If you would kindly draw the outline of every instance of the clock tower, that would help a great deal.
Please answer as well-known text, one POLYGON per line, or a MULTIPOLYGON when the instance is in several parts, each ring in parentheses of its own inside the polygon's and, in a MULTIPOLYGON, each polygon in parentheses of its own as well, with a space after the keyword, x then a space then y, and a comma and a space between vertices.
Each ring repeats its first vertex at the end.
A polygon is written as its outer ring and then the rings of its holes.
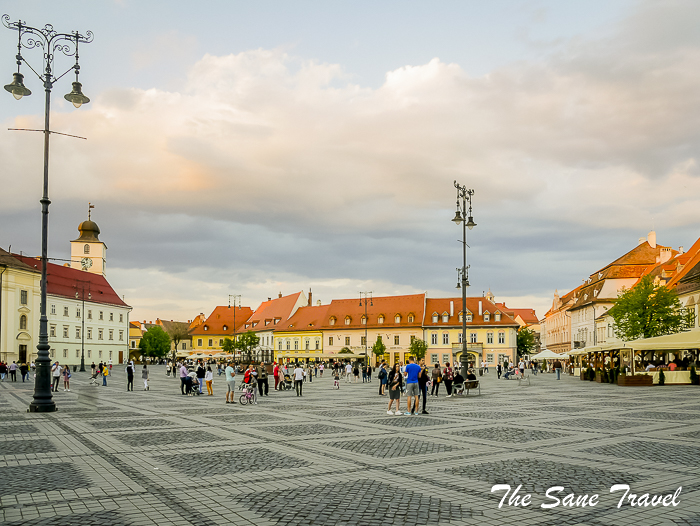
POLYGON ((78 269, 97 274, 101 274, 106 277, 106 253, 107 247, 99 238, 100 230, 97 224, 91 220, 91 209, 94 205, 89 204, 88 216, 88 220, 81 223, 78 228, 80 235, 76 240, 71 241, 71 268, 78 269))

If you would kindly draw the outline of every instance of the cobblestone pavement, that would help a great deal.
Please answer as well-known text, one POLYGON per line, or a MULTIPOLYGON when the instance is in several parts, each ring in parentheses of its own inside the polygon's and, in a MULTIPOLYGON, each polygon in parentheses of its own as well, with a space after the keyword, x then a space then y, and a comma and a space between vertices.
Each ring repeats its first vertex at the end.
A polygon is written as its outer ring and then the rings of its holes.
POLYGON ((378 384, 341 384, 340 390, 332 390, 332 379, 327 376, 304 386, 304 396, 272 391, 255 405, 224 404, 224 377, 214 377, 214 397, 180 395, 179 380, 165 377, 163 368, 152 369, 151 390, 127 392, 124 372, 116 367, 107 387, 89 385, 89 373, 74 373, 71 392, 54 393, 59 412, 44 415, 26 413, 34 385, 27 383, 0 383, 0 523, 12 525, 120 525, 391 526, 449 525, 646 526, 700 526, 700 388, 679 386, 625 388, 564 377, 560 382, 551 375, 538 375, 529 385, 483 376, 481 394, 458 398, 428 397, 428 415, 398 416, 385 414, 388 400, 377 395, 378 384), (678 507, 616 507, 623 493, 609 494, 612 484, 629 484, 633 494, 670 494, 682 486, 678 507), (541 508, 548 487, 563 486, 557 497, 599 494, 598 506, 541 508), (504 492, 490 493, 494 484, 522 485, 518 494, 532 494, 530 507, 498 506, 504 492))

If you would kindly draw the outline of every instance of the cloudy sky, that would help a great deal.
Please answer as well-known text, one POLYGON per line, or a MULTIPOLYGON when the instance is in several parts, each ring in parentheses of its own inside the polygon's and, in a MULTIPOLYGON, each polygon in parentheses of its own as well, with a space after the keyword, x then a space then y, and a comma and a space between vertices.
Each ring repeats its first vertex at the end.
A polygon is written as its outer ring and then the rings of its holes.
MULTIPOLYGON (((93 30, 94 42, 81 48, 81 82, 92 103, 76 110, 61 96, 70 90, 70 74, 54 87, 52 129, 89 138, 85 141, 53 135, 51 150, 50 257, 65 258, 90 201, 96 204, 93 215, 108 246, 108 280, 134 309, 132 319, 189 319, 239 294, 253 309, 266 297, 311 289, 323 303, 370 289, 376 296, 427 291, 434 296, 458 295, 456 268, 461 266, 460 228, 453 224, 456 195, 454 180, 475 190, 473 215, 478 226, 469 233, 470 296, 489 289, 511 307, 533 307, 543 316, 555 291, 568 292, 590 274, 627 251, 653 228, 661 245, 689 247, 700 235, 700 142, 700 4, 692 0, 636 1, 336 1, 82 1, 74 1, 70 10, 52 1, 2 2, 4 12, 37 27, 51 22, 58 31, 93 30)), ((0 246, 39 255, 42 137, 40 133, 0 131, 0 246)), ((24 67, 25 83, 35 94, 18 102, 6 93, 0 101, 1 127, 42 127, 43 95, 39 81, 24 67)), ((0 27, 0 61, 7 83, 15 67, 16 33, 0 27)), ((23 55, 37 69, 40 54, 29 49, 23 55)), ((61 73, 72 65, 69 58, 59 57, 56 70, 61 73)))

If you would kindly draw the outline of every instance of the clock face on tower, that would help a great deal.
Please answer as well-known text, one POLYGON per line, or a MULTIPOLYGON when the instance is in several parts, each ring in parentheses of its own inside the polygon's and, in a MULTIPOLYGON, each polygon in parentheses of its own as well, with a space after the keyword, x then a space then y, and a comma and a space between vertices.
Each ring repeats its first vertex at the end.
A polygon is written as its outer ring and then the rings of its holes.
POLYGON ((81 260, 81 264, 82 270, 88 270, 92 265, 93 264, 92 259, 88 258, 82 258, 81 260))

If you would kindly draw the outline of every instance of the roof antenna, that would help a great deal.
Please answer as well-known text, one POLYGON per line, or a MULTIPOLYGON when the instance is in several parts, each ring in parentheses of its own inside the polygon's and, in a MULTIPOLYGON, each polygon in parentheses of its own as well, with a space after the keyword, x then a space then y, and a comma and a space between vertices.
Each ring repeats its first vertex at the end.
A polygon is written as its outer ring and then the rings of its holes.
POLYGON ((89 201, 88 214, 88 221, 92 220, 91 219, 91 209, 95 208, 95 205, 92 205, 89 201))

